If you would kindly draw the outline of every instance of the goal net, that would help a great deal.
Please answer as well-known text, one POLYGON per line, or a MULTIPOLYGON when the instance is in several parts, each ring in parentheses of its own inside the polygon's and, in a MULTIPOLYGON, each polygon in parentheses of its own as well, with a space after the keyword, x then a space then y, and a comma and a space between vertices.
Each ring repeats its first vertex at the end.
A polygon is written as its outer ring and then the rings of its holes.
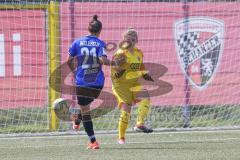
MULTIPOLYGON (((53 131, 66 131, 71 130, 71 123, 57 118, 51 108, 52 103, 57 97, 62 97, 77 101, 72 94, 71 88, 64 88, 71 83, 69 77, 61 75, 66 69, 66 60, 69 48, 73 40, 88 33, 87 28, 89 21, 94 14, 98 15, 103 24, 103 28, 100 38, 105 41, 110 49, 108 55, 110 59, 116 49, 115 44, 119 43, 122 34, 127 28, 132 27, 136 29, 139 35, 139 41, 137 45, 143 52, 145 65, 155 80, 154 82, 144 82, 144 87, 148 89, 151 100, 151 111, 148 116, 147 123, 155 129, 198 128, 238 128, 240 121, 239 93, 240 87, 240 75, 239 71, 240 61, 238 54, 240 45, 239 36, 240 2, 214 1, 189 2, 169 1, 162 2, 155 0, 150 1, 140 0, 103 0, 59 1, 4 1, 0 3, 0 117, 0 133, 44 132, 53 131), (56 90, 58 82, 62 87, 56 90)), ((91 106, 94 119, 94 126, 96 130, 112 131, 117 129, 119 114, 116 100, 112 93, 109 67, 104 67, 106 79, 104 88, 100 96, 91 106)), ((130 128, 136 123, 136 106, 133 106, 130 128)))

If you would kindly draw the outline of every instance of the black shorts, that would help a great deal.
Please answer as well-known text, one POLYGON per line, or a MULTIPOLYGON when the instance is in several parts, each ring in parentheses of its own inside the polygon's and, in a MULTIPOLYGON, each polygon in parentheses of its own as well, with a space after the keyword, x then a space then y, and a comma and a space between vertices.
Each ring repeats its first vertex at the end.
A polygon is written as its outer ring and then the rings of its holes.
POLYGON ((76 92, 77 96, 78 104, 83 106, 88 105, 95 99, 99 96, 103 87, 104 86, 93 86, 91 87, 76 87, 76 92))

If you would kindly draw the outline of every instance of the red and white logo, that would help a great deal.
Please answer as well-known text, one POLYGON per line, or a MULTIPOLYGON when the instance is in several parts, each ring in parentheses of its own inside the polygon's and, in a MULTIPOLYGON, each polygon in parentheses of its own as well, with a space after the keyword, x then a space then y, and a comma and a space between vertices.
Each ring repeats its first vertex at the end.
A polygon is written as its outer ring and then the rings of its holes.
MULTIPOLYGON (((9 36, 7 41, 5 35, 1 33, 0 34, 0 78, 6 76, 6 66, 10 64, 13 65, 13 76, 21 76, 22 74, 22 68, 21 51, 21 47, 19 43, 21 42, 21 34, 19 33, 13 33, 12 35, 12 39, 9 36), (7 52, 13 53, 13 62, 8 62, 5 60, 9 60, 9 58, 8 56, 7 58, 7 52), (12 51, 7 51, 6 49, 5 42, 6 40, 8 43, 8 45, 13 43, 14 44, 14 45, 11 45, 11 47, 12 51), (12 40, 11 43, 9 43, 9 39, 12 40), (15 45, 14 43, 18 43, 16 44, 15 45)), ((9 53, 8 55, 9 57, 9 53)))
POLYGON ((224 40, 224 22, 210 17, 188 17, 188 18, 177 21, 174 25, 175 46, 176 46, 178 60, 179 60, 181 67, 185 75, 188 79, 191 84, 198 89, 204 89, 212 80, 216 72, 220 62, 223 48, 224 40))

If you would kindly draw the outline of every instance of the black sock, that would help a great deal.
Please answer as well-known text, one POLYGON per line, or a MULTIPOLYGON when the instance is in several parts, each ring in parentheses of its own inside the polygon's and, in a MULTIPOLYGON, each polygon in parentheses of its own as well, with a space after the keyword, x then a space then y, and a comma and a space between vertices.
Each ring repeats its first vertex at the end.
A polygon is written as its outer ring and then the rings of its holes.
POLYGON ((78 115, 78 117, 79 118, 75 119, 75 125, 79 125, 80 124, 82 120, 82 116, 80 112, 78 115))
POLYGON ((83 125, 88 136, 92 144, 93 143, 97 140, 96 139, 94 133, 92 120, 90 115, 84 115, 82 116, 83 124, 83 125))

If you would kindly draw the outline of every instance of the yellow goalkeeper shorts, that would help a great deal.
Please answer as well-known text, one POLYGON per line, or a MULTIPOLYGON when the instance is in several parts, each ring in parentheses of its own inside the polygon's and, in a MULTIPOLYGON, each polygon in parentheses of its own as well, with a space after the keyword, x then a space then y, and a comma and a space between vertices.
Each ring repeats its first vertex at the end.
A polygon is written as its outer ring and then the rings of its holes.
POLYGON ((139 83, 136 83, 132 84, 125 84, 117 85, 113 85, 112 88, 113 93, 116 98, 118 102, 118 107, 121 107, 122 102, 123 103, 127 103, 125 104, 131 105, 135 104, 138 100, 137 99, 137 94, 141 91, 142 87, 139 83))

